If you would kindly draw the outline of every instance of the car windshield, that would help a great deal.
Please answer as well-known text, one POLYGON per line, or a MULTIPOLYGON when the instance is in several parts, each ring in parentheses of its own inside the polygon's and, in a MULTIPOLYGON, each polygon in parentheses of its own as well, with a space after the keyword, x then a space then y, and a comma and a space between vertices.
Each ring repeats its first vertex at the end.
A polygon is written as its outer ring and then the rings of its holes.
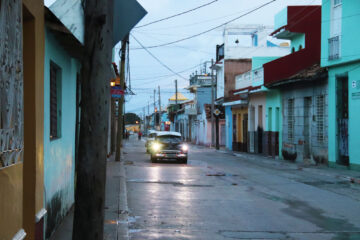
POLYGON ((161 135, 163 136, 158 136, 157 139, 158 141, 166 143, 180 143, 181 141, 181 137, 172 135, 161 135))
POLYGON ((149 138, 155 138, 156 137, 156 133, 151 133, 150 135, 149 133, 149 138))

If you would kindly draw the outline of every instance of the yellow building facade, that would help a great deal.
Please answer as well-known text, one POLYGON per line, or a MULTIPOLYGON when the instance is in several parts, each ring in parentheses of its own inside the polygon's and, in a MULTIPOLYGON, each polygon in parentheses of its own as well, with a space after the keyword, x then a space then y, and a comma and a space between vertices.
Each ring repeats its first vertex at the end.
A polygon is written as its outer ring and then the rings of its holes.
POLYGON ((0 239, 24 239, 42 239, 43 233, 43 217, 46 212, 43 205, 43 122, 44 117, 43 113, 44 61, 44 11, 43 0, 1 0, 0 18, 5 20, 0 23, 0 32, 5 34, 0 35, 0 55, 5 56, 6 62, 0 67, 10 69, 7 73, 0 68, 0 79, 5 85, 6 98, 2 99, 0 105, 6 107, 0 109, 0 137, 3 143, 0 150, 0 239))

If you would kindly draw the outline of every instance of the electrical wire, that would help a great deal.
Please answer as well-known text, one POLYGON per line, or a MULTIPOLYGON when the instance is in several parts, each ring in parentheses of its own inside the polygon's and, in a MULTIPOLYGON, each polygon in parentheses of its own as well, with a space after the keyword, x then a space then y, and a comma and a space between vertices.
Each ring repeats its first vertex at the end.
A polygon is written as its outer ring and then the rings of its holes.
POLYGON ((176 17, 180 16, 185 14, 199 9, 212 4, 218 1, 219 0, 215 0, 210 2, 197 7, 180 13, 167 17, 157 20, 150 22, 146 24, 141 25, 134 28, 140 28, 153 24, 170 19, 176 17))
MULTIPOLYGON (((272 0, 263 4, 258 7, 243 14, 226 22, 215 27, 209 29, 205 31, 195 34, 191 36, 174 41, 157 45, 149 46, 145 47, 143 46, 140 48, 133 48, 133 50, 146 49, 156 48, 170 45, 197 37, 212 31, 218 28, 226 25, 241 18, 250 14, 272 3, 278 0, 272 0)), ((134 38, 133 34, 132 35, 134 38)))
MULTIPOLYGON (((182 28, 192 26, 198 25, 204 23, 215 21, 221 19, 228 18, 235 15, 246 12, 252 9, 253 8, 248 8, 250 9, 247 9, 240 11, 234 13, 234 12, 229 14, 214 18, 205 20, 203 21, 196 22, 189 24, 181 25, 177 25, 169 27, 159 28, 152 29, 150 30, 151 32, 161 30, 165 30, 182 28)), ((144 32, 144 30, 134 30, 137 32, 144 32)))
MULTIPOLYGON (((157 78, 162 78, 174 76, 176 74, 170 74, 166 75, 156 76, 144 78, 135 78, 133 79, 137 81, 140 80, 147 80, 157 78)), ((185 69, 181 71, 177 72, 178 74, 186 72, 198 67, 202 65, 202 64, 202 63, 195 66, 185 69)))
POLYGON ((146 48, 148 47, 145 47, 132 33, 131 35, 140 46, 151 56, 157 61, 164 67, 167 69, 175 75, 176 75, 185 80, 188 80, 173 70, 164 63, 152 53, 146 48))

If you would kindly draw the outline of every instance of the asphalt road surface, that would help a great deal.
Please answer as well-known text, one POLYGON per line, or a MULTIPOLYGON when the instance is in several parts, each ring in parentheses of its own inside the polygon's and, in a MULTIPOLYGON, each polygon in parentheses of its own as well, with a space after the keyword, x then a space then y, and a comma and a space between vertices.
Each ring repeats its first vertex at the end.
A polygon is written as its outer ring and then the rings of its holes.
POLYGON ((359 184, 353 184, 338 175, 335 169, 301 168, 297 165, 278 160, 272 160, 254 155, 248 155, 234 156, 233 154, 197 146, 190 146, 189 160, 188 164, 181 164, 170 162, 154 164, 150 162, 150 156, 145 153, 144 141, 139 141, 134 137, 126 141, 124 151, 127 180, 127 196, 129 212, 129 233, 130 239, 167 239, 192 239, 196 240, 227 239, 274 239, 335 240, 360 239, 360 189, 359 184))

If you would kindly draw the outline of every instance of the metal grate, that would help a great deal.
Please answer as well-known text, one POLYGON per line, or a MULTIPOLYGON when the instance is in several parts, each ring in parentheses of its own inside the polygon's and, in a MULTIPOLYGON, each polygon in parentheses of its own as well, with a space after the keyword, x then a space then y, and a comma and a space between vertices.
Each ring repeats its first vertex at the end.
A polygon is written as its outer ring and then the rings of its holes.
POLYGON ((60 82, 61 74, 61 68, 56 65, 55 63, 51 62, 50 65, 50 139, 55 139, 60 137, 60 116, 61 112, 60 109, 60 104, 61 90, 60 92, 61 84, 61 80, 60 82))
POLYGON ((334 0, 334 6, 336 6, 342 4, 342 0, 334 0))
POLYGON ((329 60, 333 60, 341 58, 340 57, 340 36, 336 36, 334 37, 333 37, 328 40, 329 42, 329 60))
POLYGON ((316 108, 316 117, 317 135, 317 139, 319 142, 323 142, 324 140, 324 117, 325 99, 324 95, 319 95, 318 97, 317 95, 316 108))
POLYGON ((294 127, 295 123, 294 108, 294 99, 288 99, 288 118, 287 122, 288 126, 288 140, 292 141, 294 138, 294 127))

